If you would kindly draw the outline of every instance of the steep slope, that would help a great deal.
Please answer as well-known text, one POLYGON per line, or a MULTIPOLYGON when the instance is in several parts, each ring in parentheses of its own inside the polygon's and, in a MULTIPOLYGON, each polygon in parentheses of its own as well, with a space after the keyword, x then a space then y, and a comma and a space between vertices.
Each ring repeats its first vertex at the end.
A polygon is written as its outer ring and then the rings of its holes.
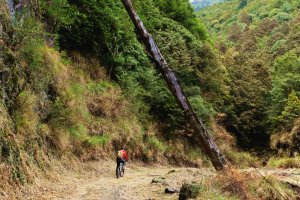
MULTIPOLYGON (((6 1, 1 1, 0 28, 1 105, 0 164, 1 178, 0 190, 12 196, 19 184, 31 183, 40 175, 51 167, 53 160, 77 160, 86 161, 97 160, 107 157, 114 157, 114 152, 123 145, 127 147, 132 161, 137 161, 195 166, 208 165, 207 161, 189 135, 190 131, 181 112, 160 76, 155 71, 143 48, 137 41, 132 24, 120 4, 109 1, 94 2, 86 1, 22 1, 17 7, 16 12, 9 12, 6 1)), ((209 84, 222 85, 222 78, 212 82, 214 76, 223 77, 223 73, 217 64, 210 47, 205 38, 205 29, 195 17, 187 1, 181 1, 183 5, 164 12, 165 4, 160 2, 148 4, 144 1, 136 1, 135 4, 144 18, 150 17, 148 11, 153 7, 153 16, 147 25, 154 34, 168 60, 177 71, 199 115, 209 122, 215 112, 212 105, 214 99, 216 104, 222 104, 222 89, 210 87, 209 84), (182 18, 171 14, 180 9, 186 16, 182 18), (201 82, 206 83, 202 90, 200 86, 201 82)))
MULTIPOLYGON (((77 0, 47 0, 35 1, 23 0, 14 5, 15 11, 10 13, 6 1, 0 1, 0 72, 1 77, 0 132, 0 198, 21 199, 31 194, 35 198, 40 199, 36 195, 48 195, 52 192, 58 192, 58 196, 66 196, 66 186, 58 183, 61 179, 71 190, 77 187, 80 196, 97 195, 92 191, 98 188, 98 184, 108 180, 110 184, 104 190, 115 191, 114 185, 113 161, 103 162, 115 158, 115 151, 122 146, 126 146, 132 162, 141 162, 145 164, 172 164, 178 166, 209 167, 210 164, 199 148, 191 134, 190 125, 186 124, 181 111, 137 38, 130 20, 120 2, 108 0, 99 1, 77 0), (108 176, 97 179, 97 173, 102 171, 108 176), (44 188, 52 183, 55 185, 49 192, 44 188), (82 179, 76 170, 87 176, 82 179), (92 161, 96 161, 96 169, 93 174, 94 166, 92 161)), ((231 163, 241 167, 247 167, 244 157, 252 164, 258 162, 250 153, 237 152, 234 138, 213 121, 216 112, 227 111, 231 109, 226 68, 220 64, 207 31, 202 23, 196 18, 192 8, 187 0, 165 1, 135 0, 134 4, 146 25, 155 38, 163 54, 177 74, 197 113, 211 128, 214 136, 231 163)), ((218 175, 217 180, 208 179, 201 188, 202 178, 196 180, 196 192, 203 197, 219 198, 221 192, 230 199, 245 195, 246 187, 252 188, 251 195, 269 198, 274 196, 274 191, 259 178, 250 176, 240 176, 234 173, 229 176, 218 175), (251 182, 244 183, 251 177, 251 182), (218 183, 211 186, 212 181, 218 183), (263 189, 257 192, 258 187, 263 189)), ((129 171, 130 184, 128 190, 138 187, 139 191, 147 190, 149 185, 145 185, 149 178, 145 171, 156 169, 136 167, 142 172, 129 171), (147 179, 140 182, 136 181, 136 176, 147 179)), ((169 175, 176 183, 176 176, 190 180, 199 175, 199 168, 169 175)), ((288 186, 275 182, 289 196, 293 197, 294 193, 288 186)), ((226 118, 225 114, 218 114, 219 118, 226 118)), ((291 96, 294 103, 295 95, 291 96)))

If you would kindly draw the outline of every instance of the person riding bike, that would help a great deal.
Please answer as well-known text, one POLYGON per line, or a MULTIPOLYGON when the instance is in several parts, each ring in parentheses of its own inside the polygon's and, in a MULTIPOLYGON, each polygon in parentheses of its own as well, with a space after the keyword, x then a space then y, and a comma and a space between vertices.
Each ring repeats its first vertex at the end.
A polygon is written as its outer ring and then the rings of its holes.
POLYGON ((124 147, 122 147, 121 150, 118 151, 116 162, 117 162, 116 172, 117 178, 118 176, 118 170, 122 162, 123 166, 126 164, 124 163, 128 161, 128 157, 124 147))

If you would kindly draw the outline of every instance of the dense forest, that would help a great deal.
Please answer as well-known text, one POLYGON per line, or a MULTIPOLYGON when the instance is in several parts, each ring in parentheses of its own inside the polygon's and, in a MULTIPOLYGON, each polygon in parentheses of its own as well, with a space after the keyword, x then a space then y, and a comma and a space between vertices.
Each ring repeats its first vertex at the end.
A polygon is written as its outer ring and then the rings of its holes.
MULTIPOLYGON (((212 167, 197 141, 197 136, 185 119, 184 115, 142 43, 121 1, 105 0, 0 0, 0 174, 0 199, 3 191, 11 195, 16 195, 10 188, 32 183, 35 175, 50 168, 52 160, 77 160, 81 162, 98 161, 114 157, 115 151, 124 146, 128 149, 131 161, 153 164, 199 167, 212 167)), ((299 167, 300 101, 300 5, 299 0, 247 0, 213 1, 163 0, 131 0, 145 26, 151 34, 169 65, 175 72, 198 117, 202 119, 222 152, 231 164, 240 168, 265 165, 271 167, 286 166, 299 167)), ((251 185, 253 195, 273 197, 268 188, 257 194, 251 185)), ((295 195, 291 188, 277 184, 286 190, 286 195, 295 195)), ((230 191, 225 197, 237 196, 236 191, 230 191)), ((256 187, 265 187, 258 181, 256 187)))
POLYGON ((268 138, 271 137, 271 146, 282 153, 299 154, 299 117, 300 109, 299 105, 300 87, 300 65, 299 52, 300 36, 299 27, 300 29, 299 1, 264 1, 233 1, 227 2, 210 7, 200 12, 199 16, 207 25, 214 35, 213 43, 218 50, 220 59, 226 68, 229 80, 230 89, 230 100, 231 108, 228 115, 227 127, 239 136, 241 144, 250 143, 253 145, 269 145, 268 138))

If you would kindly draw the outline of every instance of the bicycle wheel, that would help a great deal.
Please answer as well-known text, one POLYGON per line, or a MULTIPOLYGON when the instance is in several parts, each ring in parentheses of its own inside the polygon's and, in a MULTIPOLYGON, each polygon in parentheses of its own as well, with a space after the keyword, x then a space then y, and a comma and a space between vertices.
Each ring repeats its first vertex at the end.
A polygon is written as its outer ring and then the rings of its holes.
POLYGON ((120 167, 121 166, 117 167, 116 174, 117 178, 121 177, 121 168, 120 167))
POLYGON ((125 176, 124 175, 125 169, 125 165, 122 163, 121 163, 119 168, 120 176, 121 177, 125 176))

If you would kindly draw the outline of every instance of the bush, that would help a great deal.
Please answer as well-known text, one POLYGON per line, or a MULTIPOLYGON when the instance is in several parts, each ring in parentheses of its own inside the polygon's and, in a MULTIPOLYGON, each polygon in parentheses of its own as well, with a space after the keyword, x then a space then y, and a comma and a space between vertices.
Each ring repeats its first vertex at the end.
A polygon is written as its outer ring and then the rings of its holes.
POLYGON ((281 22, 288 21, 294 18, 293 17, 293 16, 287 13, 281 12, 279 13, 275 16, 275 19, 281 22))
POLYGON ((164 144, 160 141, 154 136, 151 136, 148 140, 150 145, 154 150, 158 150, 158 151, 162 152, 166 151, 167 148, 166 148, 165 144, 164 144))
POLYGON ((200 194, 202 190, 202 186, 198 184, 190 184, 186 183, 184 184, 183 184, 180 190, 179 199, 180 200, 185 200, 193 198, 197 198, 200 194))

